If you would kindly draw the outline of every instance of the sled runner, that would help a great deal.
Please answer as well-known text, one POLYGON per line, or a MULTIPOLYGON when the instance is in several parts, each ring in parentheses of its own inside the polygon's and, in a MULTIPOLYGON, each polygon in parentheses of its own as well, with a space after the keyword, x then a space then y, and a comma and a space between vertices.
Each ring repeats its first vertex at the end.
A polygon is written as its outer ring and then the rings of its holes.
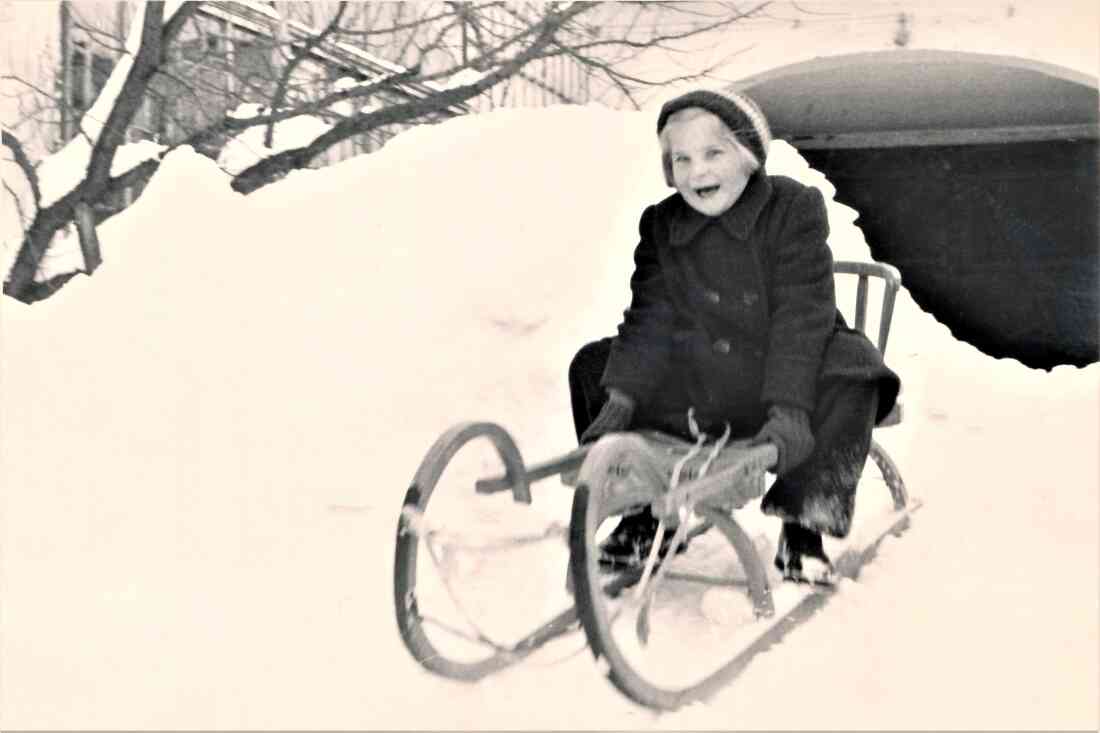
MULTIPOLYGON (((542 463, 526 466, 512 437, 496 423, 475 422, 458 424, 440 436, 425 456, 406 494, 397 528, 394 586, 396 615, 402 639, 416 660, 431 672, 473 682, 518 662, 581 626, 588 647, 619 690, 641 705, 668 710, 709 696, 743 670, 754 657, 823 605, 836 587, 775 582, 767 533, 748 528, 738 512, 765 493, 767 472, 776 463, 776 447, 699 434, 694 443, 649 430, 615 433, 542 463), (648 507, 659 522, 651 551, 628 568, 610 572, 600 563, 600 541, 620 517, 648 507), (549 526, 533 508, 532 484, 553 477, 574 489, 570 521, 549 526), (561 608, 547 609, 541 599, 552 598, 559 591, 561 608), (668 535, 672 548, 663 559, 657 550, 668 535)), ((859 492, 870 513, 857 513, 851 536, 832 552, 837 577, 854 579, 885 536, 901 533, 919 502, 910 499, 896 466, 879 443, 874 440, 861 484, 879 480, 887 491, 865 486, 859 492)), ((882 307, 877 316, 877 346, 885 350, 899 277, 893 267, 876 263, 836 262, 835 272, 857 276, 855 327, 867 330, 869 279, 882 280, 882 307)), ((879 426, 901 422, 900 404, 879 426)), ((768 527, 777 533, 779 523, 771 518, 768 527)))

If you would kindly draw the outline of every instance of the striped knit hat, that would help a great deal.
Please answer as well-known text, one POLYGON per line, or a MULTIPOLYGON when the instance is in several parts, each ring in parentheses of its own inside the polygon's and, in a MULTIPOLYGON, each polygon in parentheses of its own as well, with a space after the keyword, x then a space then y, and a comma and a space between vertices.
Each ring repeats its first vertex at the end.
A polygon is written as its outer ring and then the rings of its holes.
POLYGON ((659 136, 671 115, 676 112, 688 108, 701 108, 714 114, 721 119, 734 134, 740 143, 754 155, 763 168, 771 138, 771 132, 766 118, 756 103, 746 95, 734 92, 724 94, 703 90, 696 90, 677 97, 665 103, 660 110, 657 123, 657 132, 659 136))

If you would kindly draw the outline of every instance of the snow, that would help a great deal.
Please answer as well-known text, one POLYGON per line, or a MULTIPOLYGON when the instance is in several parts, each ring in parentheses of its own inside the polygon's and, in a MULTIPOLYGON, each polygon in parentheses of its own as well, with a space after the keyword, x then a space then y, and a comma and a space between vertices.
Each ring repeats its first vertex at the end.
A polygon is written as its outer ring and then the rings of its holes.
MULTIPOLYGON (((431 442, 453 422, 486 418, 509 429, 529 462, 552 457, 573 446, 564 368, 580 343, 612 331, 624 306, 639 209, 665 195, 650 114, 559 106, 539 111, 500 111, 407 131, 380 151, 324 170, 301 171, 249 197, 238 196, 214 163, 186 149, 172 152, 135 206, 101 226, 105 265, 33 308, 5 299, 2 308, 0 575, 5 589, 0 626, 0 722, 6 727, 536 727, 541 728, 1094 727, 1097 719, 1097 367, 1034 372, 1011 360, 993 360, 959 341, 902 293, 888 355, 905 380, 906 421, 879 433, 914 493, 927 502, 904 539, 888 541, 878 561, 813 620, 754 662, 737 684, 707 704, 660 716, 633 706, 602 680, 577 633, 483 685, 461 686, 435 678, 417 667, 398 641, 391 604, 392 540, 402 493, 431 442), (814 682, 788 705, 792 670, 814 682)), ((554 545, 523 581, 489 588, 489 608, 560 598, 563 549, 554 545)), ((533 527, 567 520, 568 491, 542 483, 533 509, 517 509, 533 527)), ((868 258, 852 211, 830 203, 837 258, 868 258)), ((776 142, 768 167, 833 191, 791 148, 776 142)))
POLYGON ((448 89, 452 89, 467 85, 475 84, 483 79, 485 74, 472 68, 465 68, 457 72, 440 85, 441 88, 448 89))
MULTIPOLYGON (((963 344, 901 292, 886 356, 905 381, 905 421, 877 434, 924 505, 902 539, 888 539, 858 581, 844 581, 823 611, 756 659, 739 679, 709 702, 662 715, 634 706, 608 685, 577 632, 479 685, 456 684, 425 673, 400 645, 392 608, 393 539, 404 491, 433 440, 455 422, 482 418, 507 427, 529 463, 555 456, 574 446, 564 371, 579 344, 612 332, 628 300, 627 282, 641 207, 666 196, 651 113, 555 106, 544 110, 502 110, 406 131, 377 152, 329 168, 299 171, 249 197, 238 196, 216 164, 186 148, 171 152, 136 205, 100 226, 104 263, 93 278, 76 278, 53 298, 30 307, 5 298, 0 306, 0 728, 389 729, 1096 729, 1098 683, 1100 366, 1034 371, 963 344)), ((484 607, 510 632, 522 625, 514 607, 544 619, 563 598, 564 548, 554 542, 533 546, 526 574, 502 582, 462 556, 458 568, 484 580, 484 607)), ((506 497, 453 496, 453 510, 473 540, 488 539, 498 515, 526 534, 568 519, 569 493, 554 480, 534 485, 535 505, 513 508, 506 497)), ((869 259, 854 211, 832 202, 832 186, 782 142, 773 144, 768 167, 820 187, 830 203, 831 245, 837 259, 869 259)), ((775 522, 750 515, 757 542, 774 542, 775 522)), ((712 593, 700 613, 737 617, 712 593)))
MULTIPOLYGON (((264 145, 268 125, 258 125, 248 128, 227 142, 218 156, 218 165, 229 174, 234 176, 263 160, 284 151, 306 147, 314 140, 330 130, 332 126, 316 116, 301 115, 275 123, 271 147, 264 145)), ((267 113, 265 109, 254 105, 242 105, 230 115, 243 120, 267 113)))

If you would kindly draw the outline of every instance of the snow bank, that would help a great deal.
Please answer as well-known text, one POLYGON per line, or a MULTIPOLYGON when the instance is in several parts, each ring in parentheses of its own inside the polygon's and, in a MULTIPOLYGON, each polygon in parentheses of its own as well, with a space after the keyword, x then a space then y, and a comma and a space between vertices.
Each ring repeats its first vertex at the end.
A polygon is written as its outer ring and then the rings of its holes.
MULTIPOLYGON (((565 373, 571 354, 583 341, 613 332, 624 308, 641 207, 666 196, 651 115, 560 106, 538 111, 500 111, 409 130, 378 151, 322 170, 302 170, 248 197, 237 196, 216 164, 186 149, 172 152, 137 204, 101 227, 105 263, 93 278, 78 278, 55 297, 33 307, 0 301, 0 436, 0 572, 5 588, 0 644, 2 721, 12 727, 320 727, 498 725, 649 727, 682 721, 725 727, 741 703, 722 702, 682 719, 642 717, 596 676, 587 657, 556 667, 517 671, 486 687, 458 689, 424 675, 397 643, 389 597, 393 530, 401 495, 429 444, 458 420, 489 419, 511 430, 529 461, 553 456, 573 446, 565 373), (516 704, 493 708, 489 688, 516 704), (576 709, 549 704, 547 696, 580 704, 576 709)), ((1032 372, 1013 362, 993 362, 951 336, 902 296, 889 354, 906 381, 907 423, 882 437, 916 487, 933 496, 943 476, 966 468, 953 446, 973 445, 975 425, 1001 437, 1020 429, 1020 395, 1053 397, 1034 419, 1054 421, 1065 405, 1095 406, 1096 369, 1032 372), (949 463, 929 459, 930 446, 948 452, 949 463)), ((893 567, 918 587, 902 592, 908 602, 926 603, 950 559, 940 554, 930 572, 903 553, 893 567)), ((829 203, 837 258, 867 259, 852 210, 829 203)), ((1073 525, 1095 541, 1095 524, 1080 524, 1091 508, 1076 482, 1065 509, 1042 519, 1043 532, 1073 525)), ((768 168, 820 186, 830 202, 833 189, 790 148, 776 142, 768 168)), ((765 663, 755 682, 754 710, 774 710, 787 702, 765 663)), ((998 475, 1002 494, 1030 496, 1009 466, 998 475)), ((972 526, 943 512, 936 530, 957 537, 972 526)), ((560 521, 567 491, 535 507, 560 521)), ((1073 476, 1093 480, 1076 454, 1062 461, 1073 476)), ((1095 433, 1095 424, 1073 413, 1082 440, 1095 433)), ((869 606, 895 599, 868 584, 869 606)), ((1035 520, 1013 510, 1010 527, 1035 520)), ((1078 678, 1096 681, 1095 667, 1082 667, 1078 678)), ((777 651, 777 669, 794 663, 777 651)), ((1050 610, 1035 621, 1054 626, 1050 610)))

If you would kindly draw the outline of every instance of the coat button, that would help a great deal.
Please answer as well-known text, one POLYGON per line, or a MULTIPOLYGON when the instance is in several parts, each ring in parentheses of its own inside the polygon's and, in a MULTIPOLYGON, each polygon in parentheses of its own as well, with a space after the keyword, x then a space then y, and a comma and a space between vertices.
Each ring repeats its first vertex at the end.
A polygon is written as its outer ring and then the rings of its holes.
POLYGON ((728 354, 731 350, 731 344, 729 340, 724 338, 716 340, 713 344, 713 350, 718 353, 723 354, 728 354))
POLYGON ((709 290, 705 290, 704 293, 704 297, 709 303, 714 304, 718 304, 721 299, 720 295, 717 291, 709 290))

